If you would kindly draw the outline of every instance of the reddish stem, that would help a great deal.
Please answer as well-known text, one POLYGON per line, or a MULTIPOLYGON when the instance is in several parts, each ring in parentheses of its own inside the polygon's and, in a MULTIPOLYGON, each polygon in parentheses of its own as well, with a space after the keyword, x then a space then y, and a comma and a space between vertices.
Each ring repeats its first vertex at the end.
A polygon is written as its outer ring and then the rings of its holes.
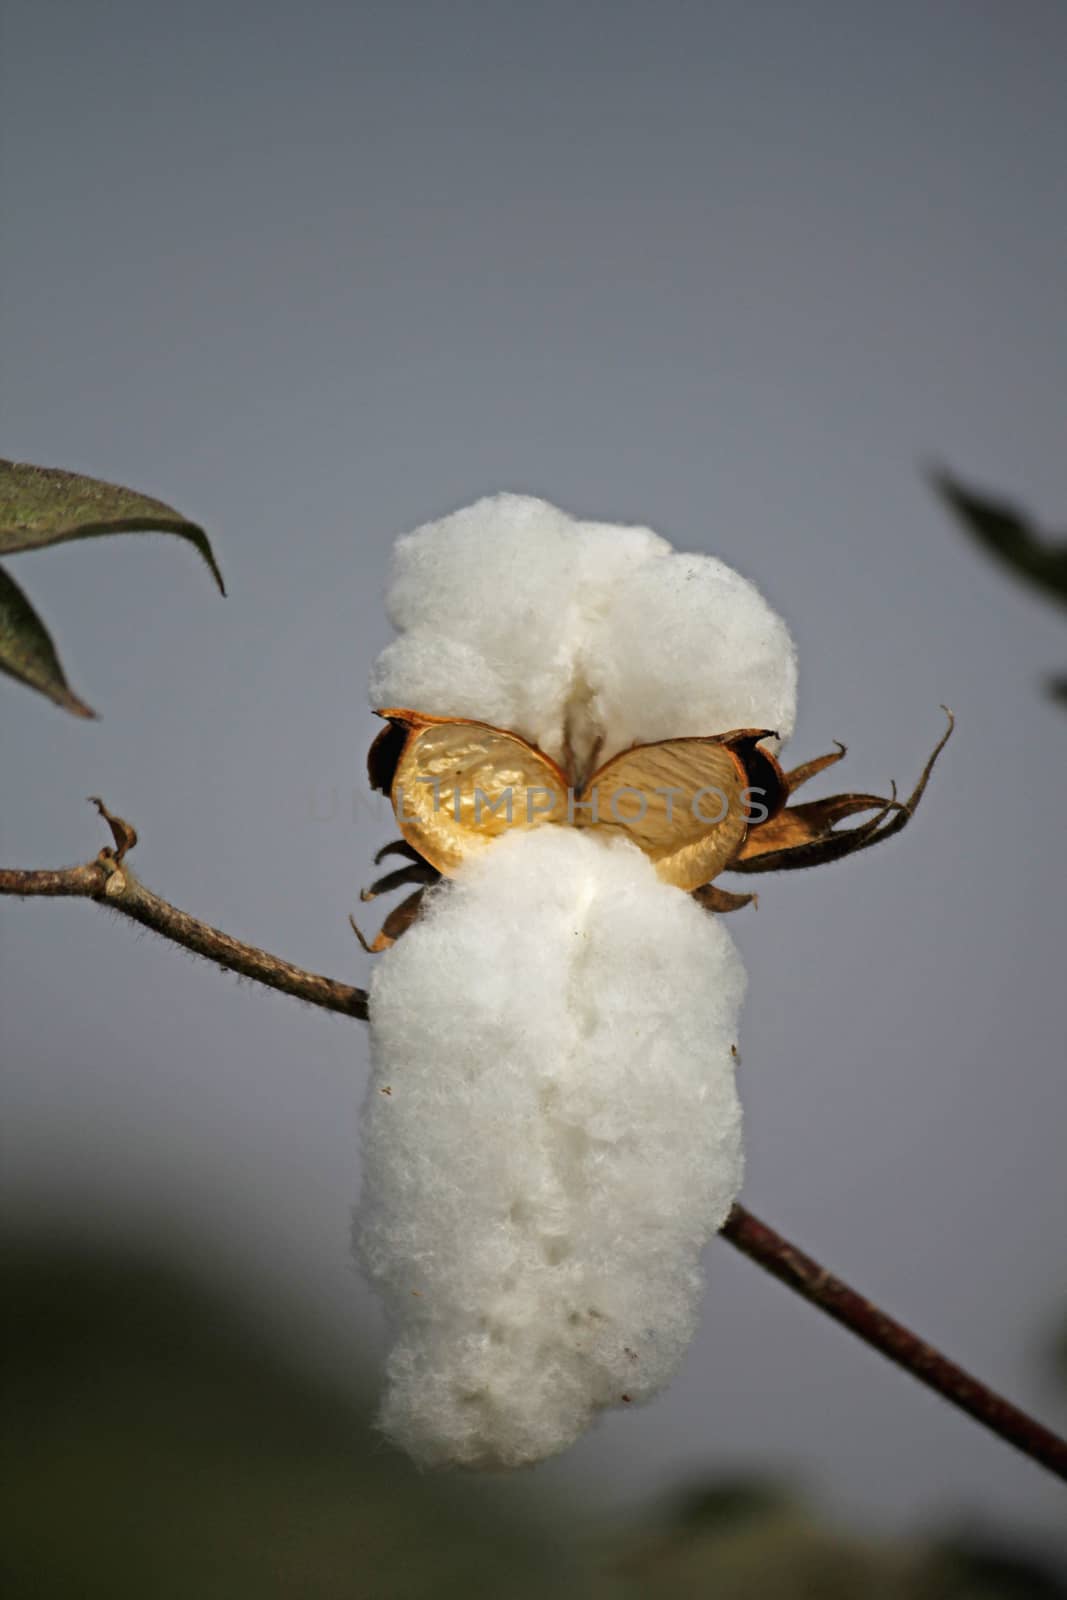
POLYGON ((730 1243, 792 1289, 902 1367, 934 1391, 1063 1480, 1067 1482, 1067 1442, 987 1387, 843 1282, 743 1208, 735 1205, 721 1232, 730 1243))

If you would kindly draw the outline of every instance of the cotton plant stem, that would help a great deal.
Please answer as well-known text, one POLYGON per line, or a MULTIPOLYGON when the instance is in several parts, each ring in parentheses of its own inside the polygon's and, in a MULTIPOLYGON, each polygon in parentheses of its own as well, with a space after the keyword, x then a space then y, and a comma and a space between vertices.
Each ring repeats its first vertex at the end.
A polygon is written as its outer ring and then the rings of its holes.
MULTIPOLYGON (((956 1365, 740 1206, 735 1205, 721 1232, 730 1243, 778 1279, 960 1409, 1063 1480, 1067 1481, 1067 1443, 956 1365)), ((367 1018, 367 991, 303 970, 258 948, 243 943, 181 911, 142 886, 122 860, 136 842, 135 831, 96 802, 112 829, 116 849, 103 849, 94 861, 80 866, 51 870, 0 869, 0 894, 24 897, 84 898, 106 906, 221 967, 328 1010, 363 1020, 367 1018)))
POLYGON ((1067 1442, 1004 1399, 843 1282, 742 1207, 735 1204, 722 1230, 722 1236, 761 1267, 960 1409, 1061 1479, 1067 1481, 1067 1442))
POLYGON ((242 942, 176 908, 143 886, 121 859, 122 847, 118 851, 104 850, 92 863, 55 870, 0 870, 0 895, 82 898, 104 905, 217 965, 279 991, 331 1011, 361 1019, 368 1017, 366 991, 301 969, 261 949, 242 942))

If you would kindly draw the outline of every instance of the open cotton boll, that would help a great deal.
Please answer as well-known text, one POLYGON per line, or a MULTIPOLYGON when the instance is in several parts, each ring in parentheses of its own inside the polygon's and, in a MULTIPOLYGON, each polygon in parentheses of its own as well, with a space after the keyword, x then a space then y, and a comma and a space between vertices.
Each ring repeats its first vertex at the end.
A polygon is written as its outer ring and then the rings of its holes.
MULTIPOLYGON (((672 1376, 692 1335, 701 1290, 700 1249, 727 1217, 742 1175, 741 1121, 731 1053, 745 978, 723 923, 667 882, 628 840, 552 825, 506 832, 423 898, 421 916, 377 965, 369 1000, 373 1072, 363 1122, 364 1186, 358 1241, 365 1266, 385 1297, 394 1333, 381 1425, 421 1463, 507 1468, 539 1460, 570 1445, 601 1409, 647 1398, 672 1376)), ((572 784, 630 744, 757 727, 792 732, 796 675, 792 643, 784 625, 749 582, 710 556, 680 555, 651 530, 579 521, 538 499, 499 494, 428 525, 398 542, 388 605, 400 636, 379 656, 370 685, 373 705, 487 722, 519 734, 568 767, 572 784)))
POLYGON ((388 609, 401 635, 380 656, 371 680, 371 703, 490 722, 522 735, 557 760, 569 742, 581 766, 597 747, 602 760, 636 742, 758 726, 789 735, 794 721, 796 678, 793 646, 786 628, 752 584, 713 557, 675 554, 667 542, 647 529, 576 520, 540 499, 497 494, 415 531, 397 542, 388 609))
POLYGON ((394 1337, 381 1422, 389 1436, 423 1464, 512 1467, 542 1459, 569 1446, 602 1408, 647 1399, 673 1375, 692 1335, 701 1291, 700 1250, 725 1219, 742 1179, 741 1121, 731 1052, 745 980, 729 933, 685 895, 660 881, 648 860, 632 844, 561 827, 510 832, 429 895, 424 915, 376 966, 370 994, 372 1074, 363 1119, 364 1183, 358 1237, 363 1263, 385 1298, 394 1337))

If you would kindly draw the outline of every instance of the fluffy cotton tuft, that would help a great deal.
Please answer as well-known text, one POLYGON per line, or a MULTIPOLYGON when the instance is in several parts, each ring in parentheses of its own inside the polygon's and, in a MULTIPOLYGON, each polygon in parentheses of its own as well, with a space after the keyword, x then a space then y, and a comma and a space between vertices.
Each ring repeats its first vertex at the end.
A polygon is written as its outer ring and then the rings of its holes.
POLYGON ((731 1053, 745 978, 730 935, 687 896, 659 880, 647 859, 630 843, 552 827, 507 835, 432 894, 425 914, 376 968, 371 989, 372 1076, 363 1119, 364 1187, 359 1247, 365 1266, 384 1296, 395 1336, 381 1421, 387 1433, 422 1464, 509 1468, 542 1459, 572 1444, 600 1408, 647 1399, 673 1375, 693 1333, 701 1291, 700 1250, 725 1219, 742 1179, 741 1119, 731 1053))
POLYGON ((574 744, 587 755, 599 736, 601 760, 634 743, 761 726, 789 737, 795 717, 796 672, 793 645, 785 626, 751 583, 712 556, 675 553, 664 539, 644 528, 580 521, 539 499, 505 494, 488 497, 398 540, 388 601, 390 617, 401 634, 379 657, 371 678, 371 704, 490 722, 519 733, 558 760, 569 723, 574 744))
MULTIPOLYGON (((645 1400, 674 1373, 693 1332, 701 1287, 699 1251, 726 1216, 742 1181, 742 1141, 732 1053, 745 977, 723 923, 665 882, 632 843, 563 826, 507 833, 426 896, 422 917, 378 963, 369 996, 373 1072, 363 1119, 364 1185, 358 1244, 367 1271, 384 1295, 395 1335, 381 1420, 386 1432, 422 1464, 510 1467, 539 1460, 570 1445, 600 1409, 645 1400)), ((749 582, 711 556, 678 554, 651 530, 579 521, 537 499, 499 494, 398 540, 388 605, 399 636, 378 658, 371 680, 372 704, 487 722, 521 734, 557 760, 569 749, 581 771, 634 743, 762 726, 787 737, 793 727, 796 671, 787 629, 749 582)))

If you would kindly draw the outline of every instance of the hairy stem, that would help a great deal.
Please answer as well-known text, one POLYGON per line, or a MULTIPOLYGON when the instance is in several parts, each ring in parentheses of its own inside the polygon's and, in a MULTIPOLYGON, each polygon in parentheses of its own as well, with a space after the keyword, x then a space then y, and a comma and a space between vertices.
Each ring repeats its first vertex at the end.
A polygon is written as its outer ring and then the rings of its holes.
POLYGON ((763 1268, 961 1410, 1067 1482, 1067 1443, 948 1359, 740 1206, 735 1205, 722 1230, 722 1236, 763 1268))
POLYGON ((81 866, 52 870, 0 870, 0 895, 85 898, 108 907, 223 968, 320 1007, 359 1019, 367 1019, 367 992, 299 968, 263 950, 240 941, 174 907, 144 887, 111 850, 103 850, 95 861, 81 866))

